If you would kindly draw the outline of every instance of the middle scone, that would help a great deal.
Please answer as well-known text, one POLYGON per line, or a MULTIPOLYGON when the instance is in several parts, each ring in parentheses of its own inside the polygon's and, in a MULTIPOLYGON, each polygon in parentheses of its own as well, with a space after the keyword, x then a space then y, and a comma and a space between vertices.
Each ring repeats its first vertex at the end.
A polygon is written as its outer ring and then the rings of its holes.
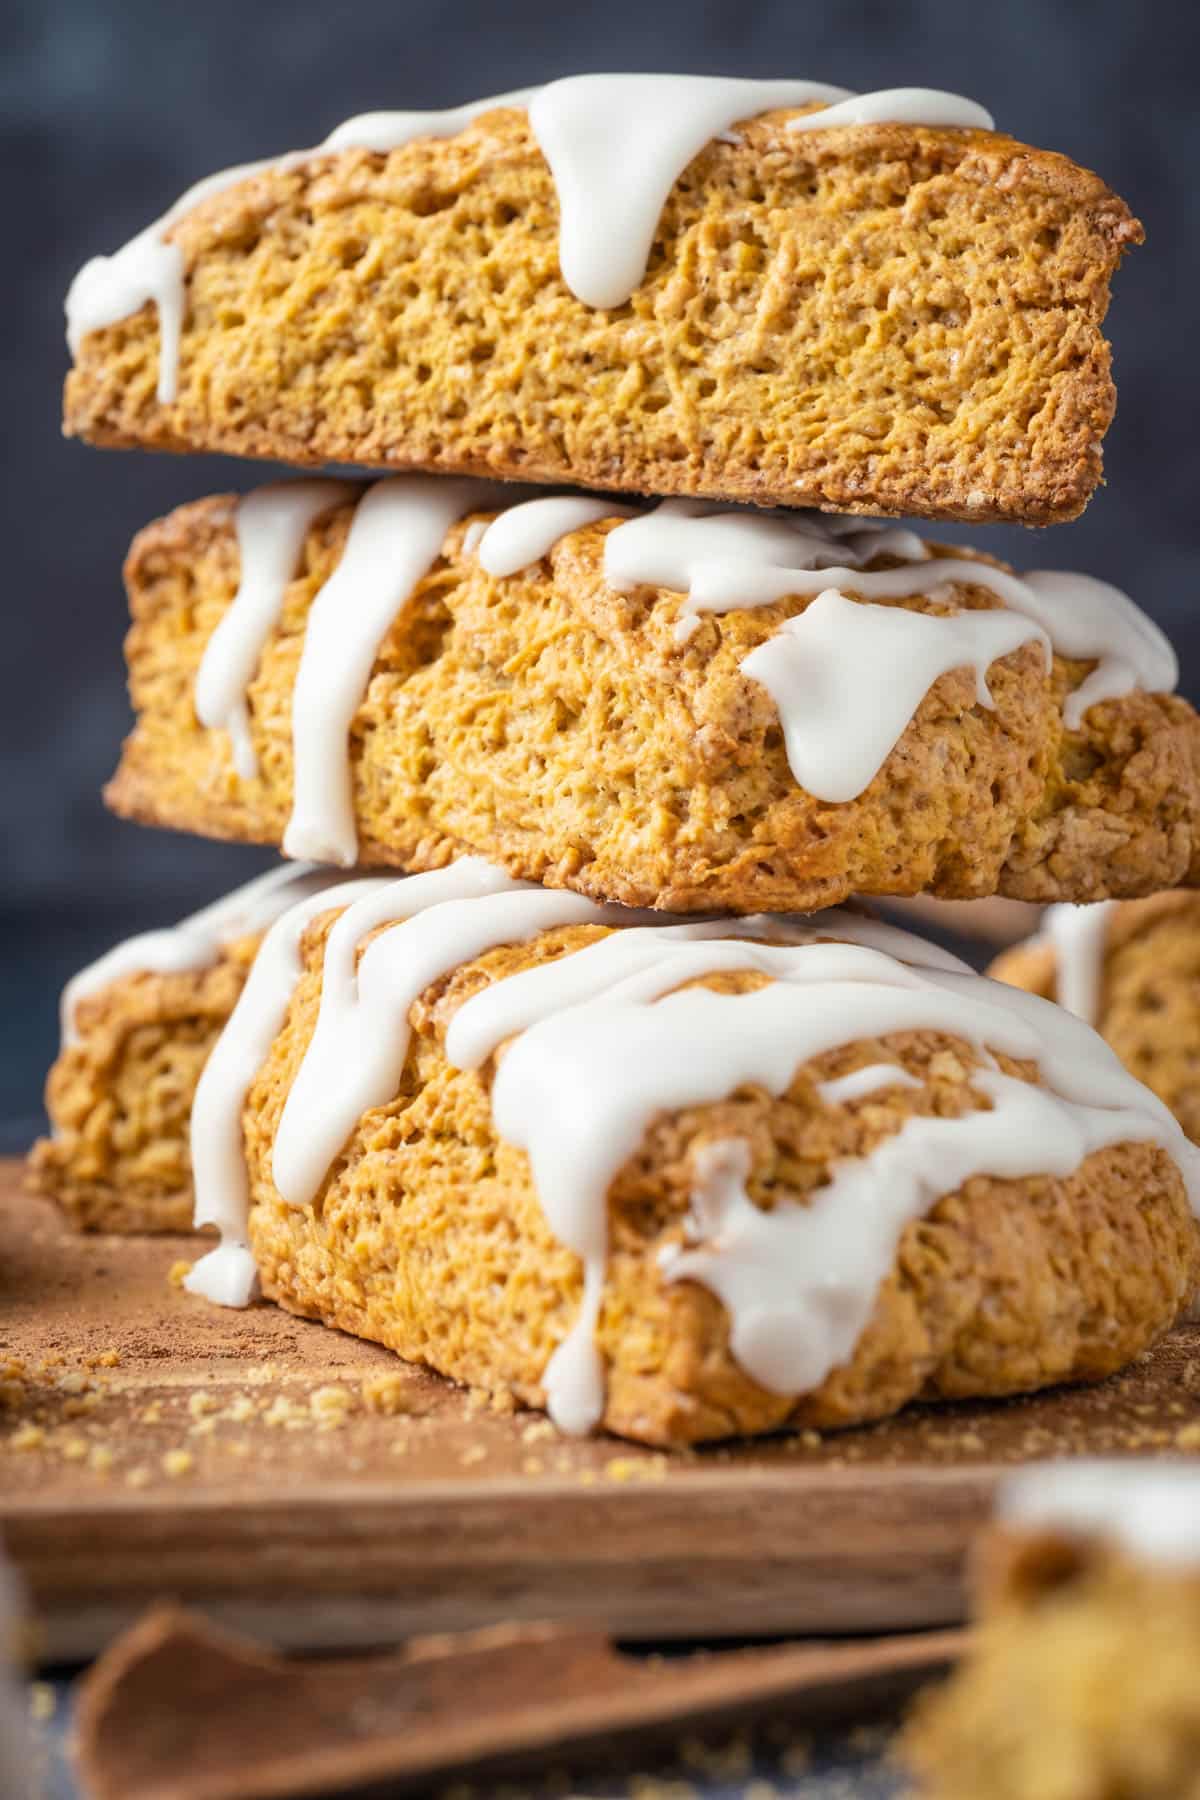
POLYGON ((858 894, 1090 901, 1200 883, 1200 729, 1192 706, 1173 694, 1178 665, 1166 639, 1123 593, 1087 576, 1043 572, 1022 577, 977 553, 926 543, 910 530, 824 516, 752 514, 679 499, 636 509, 579 495, 526 498, 521 489, 443 477, 399 476, 368 485, 306 479, 186 505, 138 535, 125 568, 134 625, 126 642, 136 723, 106 797, 117 813, 152 824, 271 845, 318 862, 431 870, 470 850, 503 864, 511 874, 600 899, 680 910, 815 910, 858 894))

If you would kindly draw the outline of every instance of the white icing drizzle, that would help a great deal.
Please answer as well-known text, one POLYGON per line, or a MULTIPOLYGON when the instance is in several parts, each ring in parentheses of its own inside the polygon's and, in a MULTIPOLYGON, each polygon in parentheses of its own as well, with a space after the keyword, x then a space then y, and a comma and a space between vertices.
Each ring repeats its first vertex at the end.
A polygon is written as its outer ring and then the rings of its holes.
POLYGON ((1097 666, 1064 703, 1064 720, 1069 730, 1078 729, 1090 707, 1104 700, 1119 697, 1137 687, 1153 694, 1174 692, 1180 670, 1174 650, 1163 632, 1122 590, 1084 574, 1061 571, 1032 571, 1024 577, 1022 586, 1035 600, 1037 611, 1026 596, 1022 608, 1044 625, 1061 656, 1083 660, 1097 659, 1097 666))
POLYGON ((236 511, 236 531, 241 563, 238 591, 205 647, 195 685, 195 715, 204 726, 229 733, 234 768, 243 780, 254 779, 259 771, 250 733, 246 693, 270 633, 278 622, 287 586, 297 573, 306 536, 318 517, 357 491, 351 483, 325 480, 304 480, 264 485, 241 498, 236 511))
POLYGON ((256 1269, 246 1241, 249 1189, 242 1139, 242 1115, 249 1090, 282 1026, 300 969, 300 943, 306 926, 322 912, 395 885, 391 877, 366 878, 327 887, 304 898, 275 921, 260 946, 239 999, 201 1074, 192 1103, 190 1149, 195 1199, 194 1225, 218 1227, 221 1244, 194 1264, 184 1283, 188 1291, 227 1306, 248 1306, 256 1287, 256 1269))
POLYGON ((338 565, 310 607, 303 651, 292 698, 294 799, 282 846, 285 854, 352 867, 358 852, 349 750, 350 724, 363 698, 381 643, 415 587, 436 561, 450 526, 467 512, 496 505, 499 484, 440 476, 403 475, 369 486, 358 506, 338 565))
POLYGON ((899 1064, 877 1063, 867 1065, 835 1079, 817 1084, 817 1090, 824 1103, 831 1105, 847 1104, 893 1086, 920 1088, 921 1082, 899 1064))
MULTIPOLYGON (((800 1063, 838 1046, 907 1029, 943 1030, 1019 1058, 1040 1059, 1044 1087, 1021 1115, 1014 1139, 1012 1111, 995 1153, 1005 1159, 988 1172, 1011 1173, 1018 1157, 1023 1172, 1067 1172, 1091 1146, 1145 1138, 1167 1145, 1189 1181, 1194 1203, 1200 1192, 1200 1159, 1164 1106, 1132 1079, 1101 1039, 1048 1002, 956 970, 915 970, 867 948, 841 944, 743 945, 669 948, 642 974, 615 980, 606 944, 576 952, 571 1003, 563 1010, 546 1009, 508 1048, 493 1082, 493 1114, 499 1134, 529 1153, 539 1197, 552 1230, 584 1259, 589 1297, 595 1295, 606 1254, 606 1196, 612 1180, 659 1112, 718 1101, 747 1083, 782 1093, 800 1063), (709 968, 756 967, 775 978, 770 986, 734 996, 696 988, 662 994, 709 968), (580 962, 599 963, 606 952, 593 997, 579 1001, 580 962)), ((595 1408, 604 1386, 587 1305, 543 1376, 552 1415, 567 1429, 595 1408)), ((859 1312, 873 1301, 869 1236, 863 1239, 859 1312)), ((845 1339, 829 1339, 827 1370, 835 1366, 845 1339)), ((462 1008, 464 1034, 482 994, 462 1008)), ((952 1177, 961 1164, 948 1157, 945 1168, 952 1177)), ((931 1161, 920 1164, 935 1186, 931 1161)))
POLYGON ((416 998, 437 979, 497 944, 521 942, 552 926, 603 921, 616 913, 573 893, 520 883, 473 857, 434 874, 413 877, 351 907, 335 924, 326 946, 319 1013, 315 1029, 285 1105, 275 1141, 272 1172, 276 1189, 287 1203, 302 1206, 314 1198, 343 1145, 364 1114, 390 1101, 398 1091, 409 1044, 408 1012, 416 998), (399 926, 373 939, 356 968, 357 949, 367 934, 381 925, 399 926))
MULTIPOLYGON (((839 1165, 806 1209, 788 1202, 767 1220, 750 1220, 723 1170, 719 1237, 667 1256, 667 1277, 704 1279, 729 1298, 734 1333, 760 1378, 769 1365, 781 1391, 804 1391, 852 1352, 905 1223, 974 1174, 1069 1173, 1092 1149, 1123 1140, 1164 1144, 1184 1174, 1194 1206, 1200 1196, 1200 1158, 1163 1104, 1133 1079, 1097 1035, 1058 1007, 974 976, 955 960, 903 932, 848 913, 809 921, 695 921, 651 928, 634 923, 574 952, 492 984, 461 1006, 448 1031, 446 1054, 457 1067, 476 1067, 505 1042, 492 1085, 497 1133, 527 1154, 551 1231, 583 1259, 585 1294, 577 1317, 543 1374, 549 1409, 563 1429, 587 1430, 602 1414, 604 1381, 595 1335, 607 1264, 607 1195, 613 1179, 659 1113, 719 1101, 747 1084, 781 1094, 801 1064, 833 1048, 909 1030, 945 1031, 974 1044, 987 1065, 971 1081, 992 1105, 961 1120, 915 1118, 863 1161, 839 1165), (681 984, 737 968, 766 974, 770 984, 736 996, 681 984), (784 1319, 772 1350, 747 1269, 777 1261, 770 1317, 784 1319), (1035 1087, 1000 1075, 991 1051, 1039 1062, 1042 1082, 1035 1087), (799 1262, 821 1273, 814 1299, 788 1246, 812 1238, 799 1262)), ((400 1084, 410 1004, 431 981, 494 944, 521 940, 553 923, 630 917, 621 910, 516 884, 474 861, 369 891, 330 933, 319 1022, 288 1099, 274 1151, 275 1185, 292 1204, 311 1200, 361 1114, 392 1099, 400 1084), (400 917, 406 922, 375 937, 357 960, 363 935, 400 917)), ((204 1216, 221 1222, 227 1241, 245 1245, 246 1180, 231 1173, 246 1090, 280 1026, 296 971, 299 931, 284 919, 261 997, 250 988, 213 1058, 216 1111, 198 1094, 195 1126, 220 1146, 216 1206, 198 1159, 197 1193, 204 1216)))
POLYGON ((1138 1460, 1062 1460, 1029 1466, 1005 1478, 998 1490, 994 1514, 1003 1524, 1024 1531, 1050 1531, 1107 1541, 1126 1553, 1164 1567, 1193 1568, 1200 1566, 1200 1468, 1193 1463, 1138 1460))
POLYGON ((848 97, 818 112, 789 121, 788 130, 803 131, 885 123, 994 130, 994 118, 983 107, 954 93, 922 87, 902 87, 848 97))
POLYGON ((1049 940, 1055 955, 1055 994, 1057 1003, 1090 1025, 1096 1025, 1099 1019, 1103 980, 1103 960, 1113 901, 1084 905, 1059 904, 1047 909, 1039 936, 1049 940))
POLYGON ((119 944, 72 977, 63 990, 60 1002, 60 1028, 64 1047, 78 1041, 76 1018, 80 1002, 125 977, 140 973, 178 973, 199 971, 216 964, 224 944, 261 931, 304 896, 329 886, 329 873, 302 865, 274 868, 171 927, 141 933, 119 944))
POLYGON ((1007 610, 967 611, 944 617, 849 600, 837 590, 828 589, 742 660, 741 670, 764 687, 778 707, 790 768, 801 788, 829 804, 851 801, 862 793, 879 772, 936 679, 955 669, 973 667, 978 705, 993 706, 985 675, 992 662, 1033 639, 1044 645, 1048 664, 1051 646, 1040 626, 1007 610))
POLYGON ((67 294, 68 343, 75 357, 88 333, 128 318, 149 302, 158 310, 160 336, 158 401, 170 405, 177 396, 179 346, 185 307, 184 254, 166 235, 185 215, 214 195, 265 170, 288 170, 316 157, 356 148, 385 153, 418 138, 453 137, 483 112, 500 107, 528 107, 530 125, 555 179, 560 211, 560 261, 565 281, 585 304, 608 308, 626 301, 644 275, 658 220, 671 188, 696 153, 738 120, 776 108, 834 101, 857 109, 853 118, 832 105, 810 122, 832 126, 884 120, 935 125, 991 126, 988 117, 974 102, 933 90, 899 89, 855 98, 842 88, 805 81, 755 81, 684 75, 586 75, 559 80, 539 89, 523 89, 438 112, 384 112, 361 115, 339 126, 318 147, 221 171, 192 186, 176 204, 111 256, 94 257, 79 270, 67 294))
POLYGON ((607 499, 557 495, 534 499, 506 509, 482 530, 474 542, 463 541, 467 553, 477 548, 480 565, 493 577, 509 577, 543 559, 561 538, 592 523, 614 517, 633 518, 634 509, 607 499))
POLYGON ((663 206, 680 175, 708 142, 740 120, 768 111, 842 99, 847 91, 814 82, 741 80, 716 77, 635 74, 581 76, 551 83, 535 95, 529 105, 529 124, 554 177, 560 209, 559 262, 565 283, 584 304, 601 309, 617 308, 629 298, 644 276, 663 206), (614 132, 620 130, 620 150, 616 151, 614 132))

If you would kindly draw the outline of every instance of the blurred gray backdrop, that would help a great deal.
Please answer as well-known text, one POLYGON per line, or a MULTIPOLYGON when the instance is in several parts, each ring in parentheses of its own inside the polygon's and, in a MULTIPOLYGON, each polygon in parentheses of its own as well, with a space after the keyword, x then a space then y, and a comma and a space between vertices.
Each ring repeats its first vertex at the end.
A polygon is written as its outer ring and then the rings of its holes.
POLYGON ((571 72, 638 69, 820 78, 860 90, 911 83, 951 88, 980 99, 1017 138, 1059 149, 1101 172, 1144 220, 1149 240, 1119 275, 1111 321, 1121 406, 1107 446, 1108 483, 1081 521, 1033 541, 1014 527, 970 536, 1018 562, 1082 567, 1125 586, 1176 638, 1190 696, 1200 695, 1200 633, 1193 621, 1194 562, 1200 533, 1194 346, 1197 281, 1196 172, 1200 165, 1200 9, 1190 0, 998 0, 590 0, 199 0, 3 0, 0 82, 6 476, 0 487, 6 582, 0 708, 3 841, 0 1113, 14 1142, 29 1127, 56 1042, 56 990, 72 969, 118 937, 174 918, 264 865, 262 854, 139 829, 107 817, 97 796, 129 722, 123 688, 121 557, 134 530, 180 500, 264 479, 261 466, 90 450, 59 438, 59 385, 66 366, 60 301, 73 271, 89 254, 115 249, 202 173, 315 141, 349 114, 381 108, 436 107, 571 72))

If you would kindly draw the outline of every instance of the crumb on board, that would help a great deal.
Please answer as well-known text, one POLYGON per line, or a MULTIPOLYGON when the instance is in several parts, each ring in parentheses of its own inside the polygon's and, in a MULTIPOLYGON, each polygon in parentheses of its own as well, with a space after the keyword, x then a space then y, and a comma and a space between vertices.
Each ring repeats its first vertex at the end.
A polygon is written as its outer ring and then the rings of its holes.
POLYGON ((370 1412, 390 1416, 407 1414, 417 1410, 414 1402, 416 1398, 410 1378, 402 1371, 391 1371, 366 1376, 359 1387, 363 1406, 370 1412))
POLYGON ((167 1281, 170 1286, 176 1289, 182 1289, 185 1280, 192 1268, 192 1263, 186 1259, 177 1259, 170 1266, 167 1272, 167 1281))
POLYGON ((181 1447, 175 1447, 165 1452, 161 1460, 163 1469, 168 1478, 177 1479, 189 1473, 194 1468, 194 1459, 191 1452, 181 1447))

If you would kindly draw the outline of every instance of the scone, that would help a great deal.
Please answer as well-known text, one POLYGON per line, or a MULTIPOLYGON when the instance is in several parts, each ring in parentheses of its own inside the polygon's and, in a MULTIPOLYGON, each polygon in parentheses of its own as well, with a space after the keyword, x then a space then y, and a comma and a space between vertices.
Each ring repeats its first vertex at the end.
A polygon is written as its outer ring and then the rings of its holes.
POLYGON ((86 265, 67 298, 74 363, 65 394, 66 431, 99 444, 228 453, 308 466, 336 462, 865 513, 1049 523, 1077 516, 1101 479, 1101 445, 1116 403, 1103 327, 1113 270, 1143 229, 1097 175, 992 130, 983 109, 947 95, 909 89, 856 97, 811 83, 720 81, 705 77, 584 76, 444 114, 377 114, 349 121, 316 149, 210 178, 115 255, 86 265))
POLYGON ((200 1077, 192 1128, 198 1223, 218 1225, 223 1240, 187 1278, 192 1291, 236 1305, 261 1290, 289 1309, 383 1344, 456 1380, 538 1406, 569 1432, 597 1427, 668 1447, 797 1424, 837 1427, 884 1416, 912 1399, 1006 1394, 1107 1375, 1148 1346, 1190 1300, 1200 1274, 1195 1153, 1168 1112, 1084 1025, 1044 1002, 982 979, 922 940, 854 913, 651 925, 568 892, 530 888, 471 857, 438 872, 366 886, 344 911, 311 897, 270 929, 235 1013, 200 1077))
POLYGON ((53 1134, 36 1142, 29 1156, 30 1185, 56 1200, 77 1229, 113 1232, 182 1232, 191 1228, 193 1201, 188 1137, 192 1100, 200 1072, 242 989, 248 969, 266 927, 305 895, 328 889, 335 878, 300 865, 268 873, 169 930, 153 931, 128 940, 73 978, 62 995, 62 1047, 47 1079, 45 1100, 53 1134))
POLYGON ((605 899, 677 910, 812 910, 857 894, 1093 900, 1194 882, 1200 869, 1200 723, 1172 688, 1178 671, 1169 645, 1123 594, 1088 577, 1043 573, 1020 579, 996 563, 927 545, 911 531, 851 528, 818 515, 756 516, 678 500, 632 513, 578 495, 521 502, 499 513, 492 485, 408 475, 365 487, 305 481, 189 504, 137 538, 125 569, 134 624, 126 643, 136 724, 106 798, 119 814, 146 823, 267 844, 323 862, 429 869, 467 850, 500 861, 516 875, 605 899))
POLYGON ((1200 1141, 1200 895, 1178 890, 1120 904, 1051 909, 1035 937, 997 957, 989 972, 995 977, 1063 1004, 1096 1027, 1130 1070, 1168 1105, 1190 1138, 1200 1141))
POLYGON ((1020 1472, 1001 1489, 997 1527, 982 1549, 976 1586, 980 1620, 975 1647, 945 1689, 920 1702, 905 1739, 906 1758, 928 1800, 1199 1800, 1200 1786, 1200 1470, 1193 1463, 1052 1463, 1020 1472))

